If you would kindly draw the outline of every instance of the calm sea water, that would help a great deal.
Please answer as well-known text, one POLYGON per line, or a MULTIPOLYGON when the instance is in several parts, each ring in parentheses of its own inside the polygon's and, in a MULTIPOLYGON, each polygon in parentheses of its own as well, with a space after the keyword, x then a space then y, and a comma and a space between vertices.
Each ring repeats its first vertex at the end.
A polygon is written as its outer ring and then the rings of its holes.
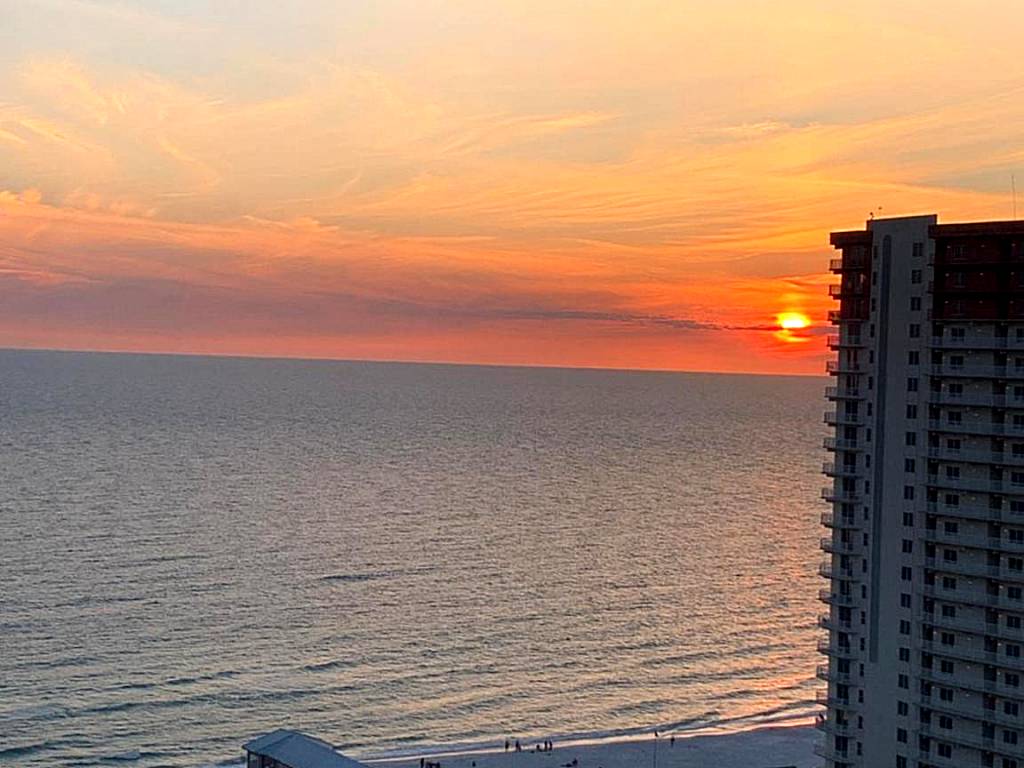
POLYGON ((612 735, 720 724, 755 725, 812 712, 819 522, 822 380, 793 378, 27 352, 0 352, 0 764, 188 766, 237 758, 242 739, 283 724, 310 730, 359 755, 556 734, 612 735))

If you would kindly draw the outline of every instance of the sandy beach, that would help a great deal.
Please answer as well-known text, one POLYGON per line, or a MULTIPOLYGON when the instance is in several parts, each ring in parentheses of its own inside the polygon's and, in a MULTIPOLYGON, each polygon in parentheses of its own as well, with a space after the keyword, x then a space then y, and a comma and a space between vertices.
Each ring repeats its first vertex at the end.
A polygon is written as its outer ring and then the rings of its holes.
MULTIPOLYGON (((787 727, 771 727, 735 733, 691 736, 676 736, 674 746, 668 736, 662 736, 655 747, 654 739, 603 742, 598 744, 560 745, 556 743, 554 751, 537 753, 533 743, 523 744, 523 752, 482 752, 470 754, 431 755, 424 758, 445 768, 562 768, 566 766, 578 768, 728 768, 810 768, 818 764, 812 749, 817 734, 811 725, 787 727)), ((420 768, 420 756, 366 762, 381 768, 420 768)))

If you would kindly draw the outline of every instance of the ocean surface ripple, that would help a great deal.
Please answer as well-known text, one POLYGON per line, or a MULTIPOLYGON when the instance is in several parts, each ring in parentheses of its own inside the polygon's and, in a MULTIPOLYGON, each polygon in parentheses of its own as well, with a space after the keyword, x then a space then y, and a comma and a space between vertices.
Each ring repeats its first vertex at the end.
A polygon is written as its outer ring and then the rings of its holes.
POLYGON ((753 725, 805 717, 813 710, 821 447, 822 380, 802 378, 0 351, 0 764, 186 766, 235 759, 245 738, 280 725, 308 729, 361 756, 521 737, 594 736, 737 723, 753 725))

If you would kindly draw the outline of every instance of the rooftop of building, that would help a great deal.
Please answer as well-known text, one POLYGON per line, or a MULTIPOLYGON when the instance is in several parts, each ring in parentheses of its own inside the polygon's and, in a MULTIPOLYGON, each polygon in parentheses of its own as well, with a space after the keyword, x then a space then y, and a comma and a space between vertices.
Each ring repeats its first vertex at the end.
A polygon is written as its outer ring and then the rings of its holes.
POLYGON ((271 758, 291 768, 367 768, 364 764, 346 757, 338 752, 326 742, 291 729, 278 729, 248 742, 242 747, 249 753, 271 758))

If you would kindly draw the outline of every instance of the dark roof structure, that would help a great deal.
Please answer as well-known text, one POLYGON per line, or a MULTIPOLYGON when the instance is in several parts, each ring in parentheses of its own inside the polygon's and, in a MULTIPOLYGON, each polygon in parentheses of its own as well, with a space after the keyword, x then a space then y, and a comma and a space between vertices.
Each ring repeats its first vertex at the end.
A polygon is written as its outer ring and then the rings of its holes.
POLYGON ((246 743, 242 748, 248 753, 247 766, 255 766, 261 768, 265 766, 278 765, 284 768, 367 768, 364 764, 346 757, 338 752, 328 743, 297 731, 286 729, 278 729, 246 743), (253 756, 259 758, 254 762, 253 756))

